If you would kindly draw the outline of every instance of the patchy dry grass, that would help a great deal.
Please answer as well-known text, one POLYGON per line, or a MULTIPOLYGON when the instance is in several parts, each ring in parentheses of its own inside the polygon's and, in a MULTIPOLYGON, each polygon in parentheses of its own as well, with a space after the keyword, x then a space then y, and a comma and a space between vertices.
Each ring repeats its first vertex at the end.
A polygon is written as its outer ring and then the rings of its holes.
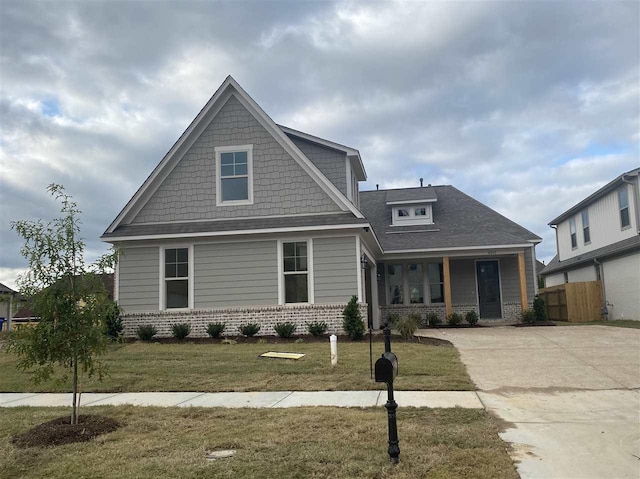
MULTIPOLYGON (((92 379, 83 380, 82 387, 83 392, 189 391, 217 392, 228 391, 337 390, 360 390, 383 389, 382 385, 370 380, 369 345, 365 342, 339 344, 339 365, 333 369, 330 364, 329 344, 325 343, 269 344, 175 344, 135 343, 112 346, 103 359, 110 375, 102 382, 92 379), (306 357, 298 361, 259 358, 260 354, 270 350, 305 353, 306 357)), ((392 346, 399 358, 399 375, 395 384, 398 390, 473 390, 474 386, 454 347, 398 342, 392 346)), ((15 356, 0 352, 0 392, 70 392, 70 385, 51 381, 37 386, 32 383, 28 374, 17 369, 15 356)), ((373 344, 374 362, 384 350, 383 342, 373 344)))
POLYGON ((596 321, 576 323, 572 323, 565 321, 552 321, 558 326, 576 326, 593 325, 597 325, 617 327, 627 328, 640 329, 640 321, 636 320, 609 320, 607 321, 596 321))
POLYGON ((304 478, 342 477, 355 478, 518 478, 515 469, 498 434, 495 420, 482 410, 448 409, 400 409, 398 413, 401 463, 394 467, 389 463, 386 452, 386 413, 384 409, 307 408, 274 410, 239 409, 233 410, 190 408, 143 408, 130 406, 85 408, 84 412, 107 415, 126 425, 91 442, 47 448, 16 449, 10 442, 10 436, 69 412, 67 408, 32 408, 3 409, 0 418, 0 477, 65 479, 69 477, 116 478, 152 477, 156 479, 185 477, 304 478), (238 449, 236 457, 209 463, 204 459, 207 451, 228 448, 238 449))

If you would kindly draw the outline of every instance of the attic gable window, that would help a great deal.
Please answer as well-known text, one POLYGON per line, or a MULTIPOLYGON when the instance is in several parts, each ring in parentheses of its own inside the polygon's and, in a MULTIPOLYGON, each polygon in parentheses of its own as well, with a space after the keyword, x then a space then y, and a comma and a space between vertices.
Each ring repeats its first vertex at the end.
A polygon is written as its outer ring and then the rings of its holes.
POLYGON ((226 205, 242 205, 253 204, 253 178, 252 157, 253 145, 244 145, 240 146, 215 147, 216 163, 216 202, 217 206, 226 205))

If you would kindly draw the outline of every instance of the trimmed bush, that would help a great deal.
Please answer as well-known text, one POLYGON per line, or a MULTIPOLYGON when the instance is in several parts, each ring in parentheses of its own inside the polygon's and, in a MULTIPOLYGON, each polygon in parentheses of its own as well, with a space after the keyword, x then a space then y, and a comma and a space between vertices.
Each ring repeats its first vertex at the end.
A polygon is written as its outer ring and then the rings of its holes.
POLYGON ((404 339, 412 338, 419 325, 420 317, 414 314, 410 314, 405 318, 401 318, 398 322, 396 327, 400 334, 404 339))
POLYGON ((191 330, 191 325, 188 323, 177 323, 172 325, 172 332, 173 336, 179 340, 183 340, 190 334, 191 330))
POLYGON ((296 330, 296 324, 292 322, 285 322, 283 323, 277 323, 274 327, 275 332, 277 333, 279 337, 284 338, 291 338, 296 330))
POLYGON ((533 302, 533 308, 535 319, 535 321, 546 321, 548 318, 544 300, 540 296, 536 295, 533 302))
POLYGON ((149 341, 157 334, 157 330, 155 326, 151 324, 143 325, 138 326, 137 331, 137 335, 141 341, 149 341))
POLYGON ((465 321, 472 326, 477 324, 479 320, 479 316, 475 310, 471 310, 466 313, 465 317, 465 321))
POLYGON ((461 324, 463 320, 463 318, 461 314, 457 313, 454 312, 447 316, 447 324, 451 326, 457 326, 461 324))
POLYGON ((308 331, 311 335, 315 337, 319 337, 325 334, 328 328, 326 322, 322 322, 316 321, 317 322, 313 322, 308 325, 308 331))
POLYGON ((442 321, 439 316, 435 313, 428 313, 426 316, 426 323, 430 326, 436 326, 442 323, 442 321))
POLYGON ((358 305, 356 296, 353 296, 343 311, 343 328, 352 341, 361 339, 364 334, 365 328, 358 305))
POLYGON ((536 321, 535 312, 531 309, 527 309, 521 312, 521 319, 523 323, 532 324, 536 321))
POLYGON ((106 314, 105 319, 105 330, 106 334, 110 339, 115 340, 119 338, 123 330, 123 322, 120 316, 120 309, 116 302, 114 301, 106 314))
POLYGON ((206 330, 209 337, 214 338, 220 338, 226 327, 226 324, 221 322, 217 322, 215 323, 208 323, 206 330))
POLYGON ((246 337, 252 337, 256 335, 260 330, 261 326, 256 323, 246 323, 248 324, 244 324, 240 325, 239 329, 242 335, 246 337))

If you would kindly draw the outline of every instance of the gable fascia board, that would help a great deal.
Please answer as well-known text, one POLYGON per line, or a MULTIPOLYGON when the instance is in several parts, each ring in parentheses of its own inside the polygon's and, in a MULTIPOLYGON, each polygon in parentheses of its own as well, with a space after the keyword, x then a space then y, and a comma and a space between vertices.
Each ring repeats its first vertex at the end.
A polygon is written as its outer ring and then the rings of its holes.
POLYGON ((334 225, 310 226, 299 227, 277 228, 252 229, 248 230, 234 230, 218 232, 177 233, 149 235, 102 237, 100 239, 105 242, 111 243, 123 241, 153 240, 160 239, 171 239, 224 236, 245 235, 259 234, 282 233, 317 231, 330 230, 370 228, 369 223, 356 223, 358 224, 334 225))
POLYGON ((111 224, 106 232, 111 233, 124 221, 135 217, 162 182, 210 123, 232 94, 235 96, 256 119, 330 197, 344 211, 350 211, 359 218, 364 217, 344 196, 296 146, 261 108, 240 86, 232 77, 228 76, 223 83, 209 100, 184 132, 111 224))
POLYGON ((337 150, 344 152, 353 164, 355 162, 356 169, 361 176, 357 179, 360 181, 367 181, 367 175, 359 151, 356 149, 337 143, 288 127, 281 125, 277 125, 284 133, 290 135, 337 150))
POLYGON ((395 205, 416 204, 433 203, 437 202, 437 199, 424 199, 420 200, 400 200, 396 201, 386 202, 387 205, 395 205))
POLYGON ((365 218, 362 214, 313 163, 304 154, 285 133, 243 89, 233 78, 229 78, 239 95, 237 97, 244 106, 251 112, 261 124, 281 145, 303 169, 329 196, 344 211, 350 211, 358 218, 365 218))
POLYGON ((485 249, 494 250, 512 248, 531 248, 533 242, 529 242, 524 244, 515 244, 493 245, 474 246, 458 247, 429 248, 425 249, 416 249, 394 250, 385 250, 383 254, 395 254, 418 253, 443 252, 444 251, 466 251, 487 250, 485 249))

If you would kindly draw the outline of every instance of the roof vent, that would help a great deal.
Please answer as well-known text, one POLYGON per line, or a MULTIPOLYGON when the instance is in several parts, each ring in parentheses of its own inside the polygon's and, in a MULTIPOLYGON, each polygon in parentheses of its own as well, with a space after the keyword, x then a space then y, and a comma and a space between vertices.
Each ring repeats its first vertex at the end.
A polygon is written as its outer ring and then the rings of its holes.
POLYGON ((421 178, 419 179, 420 183, 420 187, 423 187, 423 178, 421 178))
POLYGON ((379 190, 379 184, 376 184, 376 190, 379 190))

